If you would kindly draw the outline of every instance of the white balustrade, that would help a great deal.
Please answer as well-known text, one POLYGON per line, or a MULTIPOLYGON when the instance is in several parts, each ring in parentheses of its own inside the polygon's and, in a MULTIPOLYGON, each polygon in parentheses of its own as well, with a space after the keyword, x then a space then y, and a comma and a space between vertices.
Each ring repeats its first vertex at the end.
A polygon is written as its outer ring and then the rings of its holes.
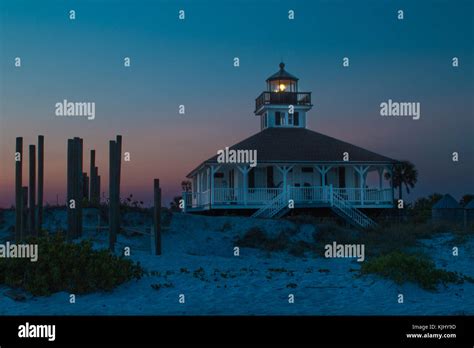
MULTIPOLYGON (((244 192, 243 188, 226 188, 218 187, 213 189, 214 198, 213 203, 214 206, 236 205, 249 205, 253 206, 266 205, 281 193, 283 192, 283 188, 249 188, 247 192, 247 199, 245 204, 244 199, 244 192)), ((367 205, 392 204, 391 189, 351 188, 342 188, 332 187, 333 194, 350 203, 356 205, 367 205)), ((332 196, 330 186, 322 186, 302 187, 288 186, 287 197, 300 204, 309 204, 322 203, 329 204, 332 196)), ((203 192, 187 192, 183 194, 186 207, 192 208, 207 207, 210 205, 210 190, 203 192)))

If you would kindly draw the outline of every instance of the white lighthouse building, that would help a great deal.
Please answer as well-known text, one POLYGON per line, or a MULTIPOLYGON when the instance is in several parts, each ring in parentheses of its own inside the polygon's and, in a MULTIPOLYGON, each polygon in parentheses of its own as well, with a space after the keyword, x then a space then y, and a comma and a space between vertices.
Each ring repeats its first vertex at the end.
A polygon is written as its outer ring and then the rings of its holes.
POLYGON ((375 223, 360 209, 392 208, 394 199, 392 183, 384 178, 384 173, 392 171, 393 166, 397 161, 354 145, 308 129, 306 125, 308 114, 312 107, 311 92, 300 92, 298 86, 298 78, 287 72, 284 63, 280 63, 280 70, 266 80, 266 90, 256 98, 255 115, 260 118, 260 131, 236 144, 228 147, 226 154, 233 152, 235 156, 234 161, 222 161, 222 156, 215 155, 200 164, 187 175, 193 185, 191 191, 182 193, 185 203, 185 211, 192 212, 226 209, 243 209, 250 210, 253 217, 281 217, 293 209, 306 208, 314 209, 329 208, 335 213, 355 225, 363 228, 372 227, 375 223), (243 163, 237 159, 243 159, 250 153, 256 155, 256 162, 243 163), (369 183, 367 177, 372 172, 376 173, 378 179, 369 183))

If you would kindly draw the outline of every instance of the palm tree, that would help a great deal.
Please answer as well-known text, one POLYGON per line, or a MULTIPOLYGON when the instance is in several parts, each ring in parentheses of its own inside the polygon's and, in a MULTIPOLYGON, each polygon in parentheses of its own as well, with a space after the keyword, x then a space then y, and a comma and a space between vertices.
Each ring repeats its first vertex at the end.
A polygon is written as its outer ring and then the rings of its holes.
POLYGON ((389 172, 385 173, 385 178, 392 181, 393 188, 398 188, 399 192, 399 199, 402 199, 402 187, 405 186, 407 194, 409 194, 411 188, 412 190, 417 182, 418 176, 418 172, 416 169, 414 164, 408 161, 401 161, 400 163, 394 166, 393 173, 393 180, 389 172))

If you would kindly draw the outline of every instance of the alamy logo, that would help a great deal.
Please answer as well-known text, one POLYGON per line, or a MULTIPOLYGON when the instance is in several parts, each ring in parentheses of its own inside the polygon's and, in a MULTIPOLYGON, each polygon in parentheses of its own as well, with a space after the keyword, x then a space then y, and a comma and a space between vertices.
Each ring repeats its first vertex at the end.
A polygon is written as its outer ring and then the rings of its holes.
POLYGON ((380 105, 380 116, 406 116, 411 117, 415 120, 419 119, 421 115, 420 104, 419 102, 395 102, 390 99, 386 102, 382 102, 380 105))
POLYGON ((87 117, 88 120, 92 120, 95 119, 95 102, 71 102, 65 99, 64 98, 63 102, 59 102, 55 104, 55 116, 78 116, 87 117))
POLYGON ((8 241, 4 244, 0 244, 0 258, 28 258, 32 262, 36 262, 38 259, 38 244, 13 244, 8 241))
POLYGON ((363 262, 365 259, 365 244, 337 244, 335 241, 331 244, 325 245, 325 258, 353 258, 357 257, 357 262, 363 262))
POLYGON ((46 338, 50 341, 55 341, 55 325, 39 325, 29 324, 29 322, 24 323, 26 324, 18 326, 18 337, 23 338, 46 338))
POLYGON ((257 150, 244 150, 240 149, 238 150, 230 149, 227 147, 223 150, 218 150, 217 153, 218 156, 217 161, 219 163, 248 163, 252 167, 256 167, 257 163, 257 150))

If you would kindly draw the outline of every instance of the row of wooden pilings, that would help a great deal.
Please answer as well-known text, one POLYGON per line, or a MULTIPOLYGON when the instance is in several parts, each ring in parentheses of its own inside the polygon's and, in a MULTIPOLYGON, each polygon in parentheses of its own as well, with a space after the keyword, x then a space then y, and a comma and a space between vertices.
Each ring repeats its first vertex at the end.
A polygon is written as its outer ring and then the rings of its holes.
POLYGON ((43 198, 44 176, 44 136, 38 135, 38 177, 36 182, 36 145, 29 145, 29 186, 23 186, 23 180, 22 176, 23 168, 23 137, 16 137, 15 162, 15 204, 16 208, 15 225, 15 233, 14 238, 17 242, 22 240, 29 235, 37 236, 42 227, 43 217, 43 198))
MULTIPOLYGON (((22 186, 23 141, 22 137, 16 137, 15 170, 15 202, 16 210, 15 233, 14 237, 17 242, 22 240, 29 235, 37 236, 42 227, 43 219, 44 156, 44 136, 40 135, 38 139, 38 183, 37 188, 38 196, 36 205, 36 145, 29 145, 29 187, 22 186)), ((89 175, 83 171, 83 138, 75 137, 67 140, 67 199, 66 203, 67 215, 67 239, 71 240, 82 236, 83 230, 83 206, 86 201, 91 206, 100 207, 100 192, 101 182, 99 172, 95 162, 95 150, 90 150, 90 168, 89 175)), ((120 230, 120 196, 122 145, 122 135, 117 135, 115 140, 109 141, 109 198, 108 203, 109 217, 109 249, 114 252, 117 239, 117 234, 120 230)), ((158 179, 154 179, 154 206, 153 210, 155 253, 161 256, 161 190, 158 179)))

